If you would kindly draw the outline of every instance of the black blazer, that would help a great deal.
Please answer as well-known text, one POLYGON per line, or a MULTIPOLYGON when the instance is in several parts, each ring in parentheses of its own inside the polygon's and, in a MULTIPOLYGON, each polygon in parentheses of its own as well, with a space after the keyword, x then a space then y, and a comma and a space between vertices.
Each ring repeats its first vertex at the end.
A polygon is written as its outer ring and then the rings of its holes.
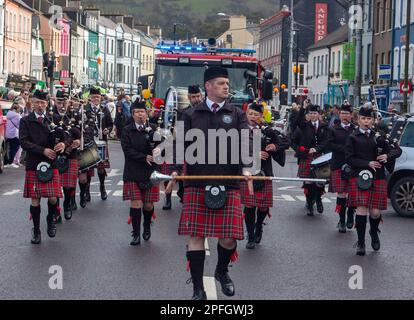
POLYGON ((355 131, 355 127, 352 123, 347 131, 339 124, 333 127, 330 131, 328 148, 332 151, 332 159, 330 162, 330 168, 333 170, 340 169, 346 163, 345 158, 345 154, 346 144, 348 137, 355 131))

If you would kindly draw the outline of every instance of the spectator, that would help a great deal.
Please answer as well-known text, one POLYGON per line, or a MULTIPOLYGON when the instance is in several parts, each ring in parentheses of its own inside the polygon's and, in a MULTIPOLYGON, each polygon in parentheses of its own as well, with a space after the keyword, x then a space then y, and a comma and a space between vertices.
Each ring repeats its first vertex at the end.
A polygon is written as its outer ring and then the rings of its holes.
POLYGON ((14 100, 10 110, 7 114, 7 121, 5 138, 9 147, 9 153, 6 165, 6 167, 13 168, 17 168, 20 166, 16 164, 14 162, 15 157, 18 152, 20 147, 19 136, 19 128, 21 116, 21 111, 23 110, 25 102, 22 97, 19 97, 14 100))
POLYGON ((300 109, 298 105, 296 103, 292 103, 291 114, 290 112, 289 119, 289 136, 293 135, 293 134, 295 131, 297 124, 297 117, 300 109))
POLYGON ((25 89, 22 89, 19 96, 21 96, 25 101, 25 103, 28 103, 30 94, 29 90, 25 89))
POLYGON ((17 92, 12 89, 10 91, 9 89, 7 96, 7 100, 12 101, 19 95, 17 92))
POLYGON ((131 104, 131 99, 129 95, 125 95, 125 97, 122 102, 122 112, 124 116, 126 121, 131 118, 131 116, 130 107, 132 103, 131 104))
POLYGON ((340 114, 340 107, 338 105, 334 105, 334 106, 329 118, 329 122, 328 124, 329 128, 335 127, 334 126, 335 124, 340 123, 339 112, 340 114))

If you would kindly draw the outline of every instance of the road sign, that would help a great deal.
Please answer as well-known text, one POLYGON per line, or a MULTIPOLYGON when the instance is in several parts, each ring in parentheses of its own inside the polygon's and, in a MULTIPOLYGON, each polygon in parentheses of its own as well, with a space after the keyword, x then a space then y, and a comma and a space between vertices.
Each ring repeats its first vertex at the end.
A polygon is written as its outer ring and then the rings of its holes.
POLYGON ((389 64, 382 64, 378 66, 378 79, 381 80, 391 80, 391 65, 389 64))
POLYGON ((409 81, 407 84, 407 87, 404 86, 404 82, 403 80, 400 84, 400 92, 402 93, 407 92, 409 95, 412 91, 412 85, 409 81))

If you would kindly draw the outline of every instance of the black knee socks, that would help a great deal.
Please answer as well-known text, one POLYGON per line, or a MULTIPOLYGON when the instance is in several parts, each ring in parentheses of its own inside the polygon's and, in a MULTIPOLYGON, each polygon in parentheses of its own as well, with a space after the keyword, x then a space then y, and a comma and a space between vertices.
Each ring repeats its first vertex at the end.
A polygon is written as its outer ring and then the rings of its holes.
POLYGON ((53 221, 53 218, 58 215, 59 215, 58 208, 58 202, 54 203, 56 204, 51 204, 48 200, 48 211, 47 220, 48 222, 53 221))
POLYGON ((38 206, 30 206, 30 211, 33 223, 35 233, 36 232, 40 232, 40 217, 41 209, 40 205, 38 206))
POLYGON ((340 219, 340 223, 344 224, 345 223, 345 219, 346 207, 346 198, 339 198, 338 196, 337 201, 337 206, 336 211, 339 215, 340 219))
POLYGON ((196 251, 187 251, 186 256, 188 261, 190 265, 190 270, 193 283, 194 290, 200 289, 204 289, 203 280, 204 267, 205 257, 205 250, 200 250, 196 251))
POLYGON ((259 208, 257 212, 257 218, 256 227, 259 226, 261 227, 262 226, 265 219, 269 212, 269 209, 263 210, 259 208))
POLYGON ((219 274, 223 274, 228 272, 228 266, 230 262, 231 258, 231 257, 236 250, 237 246, 237 243, 236 246, 232 249, 227 249, 221 246, 220 243, 217 243, 218 259, 216 270, 219 274))
POLYGON ((362 244, 366 243, 365 242, 365 237, 367 220, 367 216, 357 215, 356 216, 356 226, 358 237, 358 242, 362 244))
POLYGON ((255 213, 256 209, 255 207, 249 208, 245 207, 247 208, 244 208, 245 222, 248 235, 250 241, 254 236, 254 231, 256 218, 256 214, 255 213))
POLYGON ((132 222, 133 231, 139 233, 140 231, 141 215, 142 209, 140 208, 130 208, 130 215, 132 222))
POLYGON ((105 184, 105 182, 106 172, 102 173, 98 173, 99 181, 100 181, 100 185, 102 188, 105 184))
POLYGON ((375 219, 371 217, 369 217, 370 226, 370 230, 372 233, 376 233, 378 232, 378 228, 381 220, 381 216, 380 216, 376 219, 375 219))
POLYGON ((144 226, 149 226, 151 223, 152 216, 154 212, 154 208, 150 209, 152 210, 147 210, 143 209, 144 222, 144 226))

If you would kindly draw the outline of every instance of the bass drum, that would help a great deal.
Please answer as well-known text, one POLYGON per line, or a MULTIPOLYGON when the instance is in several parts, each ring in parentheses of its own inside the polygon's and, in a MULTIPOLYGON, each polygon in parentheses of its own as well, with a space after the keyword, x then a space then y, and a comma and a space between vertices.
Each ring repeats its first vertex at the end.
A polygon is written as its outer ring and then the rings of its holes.
POLYGON ((329 163, 332 158, 332 153, 328 153, 326 154, 321 156, 315 159, 311 162, 311 172, 312 170, 314 176, 319 179, 330 179, 331 172, 330 167, 330 163, 329 163))
POLYGON ((83 172, 95 166, 101 162, 102 160, 99 153, 97 145, 93 142, 92 142, 84 146, 84 150, 79 151, 77 156, 79 171, 83 172))

